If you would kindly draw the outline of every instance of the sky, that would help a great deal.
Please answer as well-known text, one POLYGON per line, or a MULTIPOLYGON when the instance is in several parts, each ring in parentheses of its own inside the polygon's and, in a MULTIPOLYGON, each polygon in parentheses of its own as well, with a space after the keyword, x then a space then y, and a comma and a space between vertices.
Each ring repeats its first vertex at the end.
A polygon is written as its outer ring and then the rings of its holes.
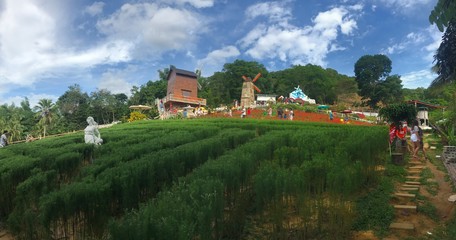
POLYGON ((90 93, 104 88, 115 94, 120 93, 131 94, 131 88, 159 79, 158 71, 173 65, 189 71, 201 70, 203 76, 211 76, 215 71, 222 71, 224 63, 232 63, 237 59, 260 62, 270 72, 286 69, 294 65, 313 64, 332 69, 349 76, 354 76, 354 65, 359 58, 365 55, 384 54, 392 60, 392 74, 400 75, 405 88, 427 87, 436 76, 431 70, 434 54, 440 44, 442 33, 428 21, 428 16, 438 0, 283 0, 275 1, 229 0, 108 0, 102 1, 80 0, 0 0, 0 104, 18 104, 27 96, 32 107, 41 99, 46 98, 56 101, 71 85, 79 84, 84 92, 90 93))

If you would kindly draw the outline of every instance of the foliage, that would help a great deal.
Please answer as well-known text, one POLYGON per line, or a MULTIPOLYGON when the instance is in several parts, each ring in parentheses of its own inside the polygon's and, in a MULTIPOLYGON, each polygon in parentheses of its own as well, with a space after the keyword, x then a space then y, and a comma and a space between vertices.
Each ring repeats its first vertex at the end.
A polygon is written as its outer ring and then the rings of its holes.
POLYGON ((252 119, 195 119, 197 120, 141 121, 117 125, 107 129, 101 129, 105 144, 97 147, 84 144, 81 133, 46 139, 25 144, 16 144, 3 149, 0 158, 0 189, 0 221, 7 222, 12 232, 21 239, 54 239, 68 237, 79 239, 107 239, 109 230, 111 239, 181 239, 198 238, 202 239, 223 238, 238 239, 248 233, 245 227, 252 215, 263 215, 274 214, 264 223, 275 225, 271 236, 290 236, 288 231, 280 226, 279 222, 289 220, 280 207, 296 207, 301 212, 297 215, 307 224, 294 229, 302 236, 317 237, 327 237, 331 234, 345 238, 349 232, 355 215, 350 203, 365 186, 376 186, 378 174, 374 167, 380 163, 386 144, 387 130, 383 127, 363 127, 292 122, 260 121, 252 119), (309 210, 318 214, 320 227, 310 227, 309 210), (274 188, 267 182, 274 180, 269 173, 275 173, 274 188), (297 201, 286 201, 279 196, 286 196, 297 201), (330 205, 319 199, 331 199, 330 205), (267 207, 272 210, 264 212, 260 206, 267 207), (107 222, 112 222, 108 230, 107 222), (312 231, 305 232, 305 227, 312 231))
POLYGON ((397 126, 401 126, 400 122, 402 121, 406 121, 408 123, 412 123, 416 118, 417 111, 415 107, 412 105, 405 103, 400 103, 398 104, 391 104, 385 107, 380 109, 379 114, 379 116, 383 118, 387 121, 393 123, 397 126))
MULTIPOLYGON (((446 85, 449 83, 454 83, 456 79, 456 18, 453 18, 453 20, 449 22, 444 34, 443 34, 441 43, 434 57, 435 66, 433 68, 438 75, 438 76, 431 84, 431 86, 440 85, 446 85)), ((456 6, 456 2, 454 5, 456 6)))
POLYGON ((87 93, 83 93, 79 85, 76 84, 70 87, 63 95, 59 97, 56 103, 57 109, 64 119, 63 126, 68 130, 78 130, 84 128, 86 125, 86 119, 89 114, 89 97, 87 93))
POLYGON ((376 108, 379 102, 390 103, 402 98, 402 87, 400 77, 397 75, 390 76, 392 62, 387 56, 379 54, 375 55, 363 55, 355 64, 355 77, 357 84, 358 82, 359 93, 370 107, 376 108))
POLYGON ((356 207, 359 214, 356 221, 354 225, 354 230, 362 230, 371 229, 376 230, 378 235, 384 235, 393 219, 394 219, 394 211, 393 207, 389 204, 390 196, 394 192, 394 187, 390 179, 385 178, 384 177, 378 187, 371 191, 365 196, 361 198, 357 201, 356 207))
POLYGON ((429 20, 431 24, 436 24, 438 28, 441 32, 443 32, 445 27, 448 27, 449 23, 455 18, 456 14, 456 1, 454 0, 439 0, 429 16, 429 20))
POLYGON ((142 113, 137 111, 134 111, 130 113, 130 118, 129 116, 128 122, 138 121, 139 120, 143 120, 147 118, 147 116, 146 115, 142 113))

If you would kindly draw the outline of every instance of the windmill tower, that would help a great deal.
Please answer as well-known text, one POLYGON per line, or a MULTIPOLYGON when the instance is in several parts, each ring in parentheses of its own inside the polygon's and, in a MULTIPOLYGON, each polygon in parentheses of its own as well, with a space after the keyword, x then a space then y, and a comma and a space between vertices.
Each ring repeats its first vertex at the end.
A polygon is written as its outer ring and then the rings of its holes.
POLYGON ((253 80, 249 77, 243 76, 241 77, 245 80, 244 81, 242 88, 241 99, 241 106, 248 107, 254 105, 254 99, 255 101, 254 93, 255 89, 259 94, 262 91, 257 87, 253 83, 257 81, 261 75, 261 73, 258 73, 253 80))

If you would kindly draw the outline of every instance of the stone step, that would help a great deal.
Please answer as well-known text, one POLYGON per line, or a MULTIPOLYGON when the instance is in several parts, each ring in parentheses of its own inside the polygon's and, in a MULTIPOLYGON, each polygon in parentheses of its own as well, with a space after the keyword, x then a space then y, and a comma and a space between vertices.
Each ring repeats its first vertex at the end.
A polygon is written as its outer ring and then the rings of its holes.
POLYGON ((397 223, 391 223, 390 226, 391 229, 397 229, 410 230, 414 230, 415 228, 414 224, 412 223, 401 223, 395 222, 397 223))
POLYGON ((416 211, 417 210, 417 206, 415 205, 394 205, 395 210, 396 209, 405 210, 412 210, 416 211))
POLYGON ((408 197, 413 198, 417 195, 413 194, 406 193, 398 192, 394 194, 395 196, 400 197, 408 197))
POLYGON ((407 179, 419 179, 422 177, 418 176, 406 176, 407 179))
POLYGON ((421 185, 421 183, 420 182, 412 181, 405 181, 405 184, 414 185, 421 185))
POLYGON ((407 172, 410 174, 420 174, 421 172, 421 170, 408 170, 407 172))
POLYGON ((420 189, 416 187, 403 187, 399 190, 404 191, 417 191, 420 189))
POLYGON ((402 187, 411 188, 409 187, 418 188, 421 187, 417 185, 403 184, 402 187))
POLYGON ((409 161, 410 164, 420 165, 424 163, 420 161, 409 161))
POLYGON ((409 167, 409 169, 424 169, 427 167, 423 166, 413 166, 409 167))

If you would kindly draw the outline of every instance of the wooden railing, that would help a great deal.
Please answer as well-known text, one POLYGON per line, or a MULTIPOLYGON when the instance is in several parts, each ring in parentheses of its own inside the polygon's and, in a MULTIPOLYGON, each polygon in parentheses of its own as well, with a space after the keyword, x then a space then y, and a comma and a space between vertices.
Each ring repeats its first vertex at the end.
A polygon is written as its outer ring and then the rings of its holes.
POLYGON ((163 98, 163 103, 165 103, 169 101, 175 102, 179 102, 192 104, 204 106, 206 105, 206 99, 200 98, 191 97, 177 96, 173 94, 170 94, 163 98))

